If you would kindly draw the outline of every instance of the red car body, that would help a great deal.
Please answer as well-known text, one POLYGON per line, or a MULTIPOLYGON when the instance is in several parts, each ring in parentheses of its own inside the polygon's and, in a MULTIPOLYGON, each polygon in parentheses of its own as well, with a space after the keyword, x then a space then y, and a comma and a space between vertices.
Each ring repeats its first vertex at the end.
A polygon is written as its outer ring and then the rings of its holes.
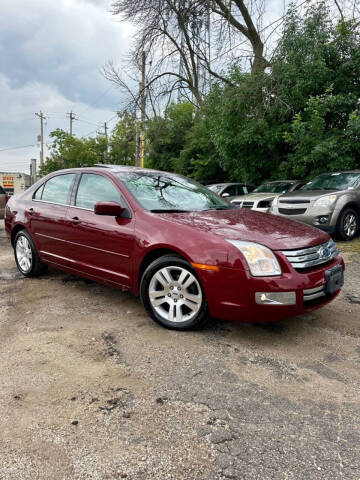
POLYGON ((327 234, 315 228, 286 219, 244 209, 175 213, 152 213, 141 207, 111 168, 94 168, 66 170, 60 173, 95 173, 109 179, 121 193, 128 207, 131 219, 97 215, 92 211, 79 208, 73 205, 59 205, 35 200, 33 196, 41 184, 60 172, 52 173, 38 182, 22 194, 11 198, 7 205, 5 223, 8 238, 13 243, 16 233, 25 228, 31 235, 42 262, 65 271, 138 294, 140 277, 149 263, 165 253, 176 252, 193 265, 203 286, 211 316, 228 320, 252 322, 276 321, 301 314, 322 306, 335 298, 339 291, 309 303, 304 302, 303 290, 318 288, 326 283, 325 272, 337 265, 345 266, 340 254, 327 263, 300 272, 293 267, 283 252, 285 250, 305 248, 326 243, 330 238, 327 234), (251 275, 246 261, 241 252, 227 241, 229 238, 234 240, 249 241, 264 245, 273 251, 282 269, 282 275, 270 277, 255 277, 251 275), (283 292, 296 291, 296 305, 262 305, 255 302, 255 292, 283 292))

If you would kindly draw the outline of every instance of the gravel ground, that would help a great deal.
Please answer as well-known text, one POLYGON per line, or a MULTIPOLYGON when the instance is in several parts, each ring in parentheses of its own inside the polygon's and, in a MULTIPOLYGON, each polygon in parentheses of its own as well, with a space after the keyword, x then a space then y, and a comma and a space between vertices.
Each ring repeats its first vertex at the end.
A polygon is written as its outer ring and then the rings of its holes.
POLYGON ((259 480, 360 479, 360 240, 341 246, 347 265, 345 289, 337 300, 320 311, 273 325, 259 326, 217 321, 201 332, 173 332, 161 328, 147 318, 139 300, 133 296, 53 270, 39 279, 25 279, 18 275, 2 224, 0 233, 0 480, 82 480, 89 479, 166 480, 217 480, 224 479, 259 480))

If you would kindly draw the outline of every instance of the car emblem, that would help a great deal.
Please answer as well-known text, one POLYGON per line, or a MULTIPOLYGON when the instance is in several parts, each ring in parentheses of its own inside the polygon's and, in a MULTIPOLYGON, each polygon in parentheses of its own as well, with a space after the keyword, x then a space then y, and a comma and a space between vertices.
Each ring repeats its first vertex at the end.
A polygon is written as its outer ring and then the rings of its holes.
POLYGON ((318 252, 321 259, 322 258, 329 258, 331 254, 331 252, 329 248, 327 247, 321 247, 318 252))

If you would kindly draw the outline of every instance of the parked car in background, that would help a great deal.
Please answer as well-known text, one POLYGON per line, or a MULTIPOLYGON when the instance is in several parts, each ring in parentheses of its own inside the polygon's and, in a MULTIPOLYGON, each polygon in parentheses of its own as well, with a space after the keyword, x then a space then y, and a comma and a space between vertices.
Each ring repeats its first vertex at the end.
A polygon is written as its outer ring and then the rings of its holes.
POLYGON ((10 199, 6 209, 5 228, 13 248, 18 269, 26 278, 40 275, 47 265, 139 294, 146 310, 151 317, 165 327, 177 329, 191 328, 203 324, 209 316, 237 321, 257 322, 276 321, 310 311, 332 301, 339 292, 343 283, 344 262, 334 243, 327 234, 315 228, 283 218, 236 208, 207 188, 181 175, 132 167, 104 166, 59 171, 46 176, 23 193, 10 199))
POLYGON ((224 198, 230 200, 238 196, 242 196, 252 192, 255 188, 255 186, 243 183, 221 183, 217 184, 206 185, 208 188, 224 198))
POLYGON ((248 195, 231 199, 231 203, 239 207, 255 210, 265 213, 269 212, 272 201, 277 197, 287 192, 296 190, 302 187, 306 183, 296 180, 285 180, 281 181, 277 181, 267 182, 261 185, 248 195))
POLYGON ((4 189, 0 186, 0 219, 3 219, 5 214, 5 207, 8 200, 8 196, 4 189))
POLYGON ((360 170, 352 170, 354 171, 328 173, 317 176, 298 191, 286 194, 281 196, 272 203, 271 213, 298 220, 307 224, 315 226, 329 233, 334 233, 342 240, 352 240, 359 231, 360 225, 360 170))

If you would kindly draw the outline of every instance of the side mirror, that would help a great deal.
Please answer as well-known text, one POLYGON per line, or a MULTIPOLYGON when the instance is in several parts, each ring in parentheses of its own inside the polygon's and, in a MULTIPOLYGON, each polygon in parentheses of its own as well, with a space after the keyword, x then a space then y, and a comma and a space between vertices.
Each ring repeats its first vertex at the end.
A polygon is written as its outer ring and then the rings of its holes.
POLYGON ((225 198, 230 197, 230 194, 226 192, 222 194, 221 197, 225 198))
POLYGON ((116 202, 97 202, 94 207, 94 213, 97 215, 112 216, 116 217, 127 216, 125 213, 129 214, 128 210, 116 202))

